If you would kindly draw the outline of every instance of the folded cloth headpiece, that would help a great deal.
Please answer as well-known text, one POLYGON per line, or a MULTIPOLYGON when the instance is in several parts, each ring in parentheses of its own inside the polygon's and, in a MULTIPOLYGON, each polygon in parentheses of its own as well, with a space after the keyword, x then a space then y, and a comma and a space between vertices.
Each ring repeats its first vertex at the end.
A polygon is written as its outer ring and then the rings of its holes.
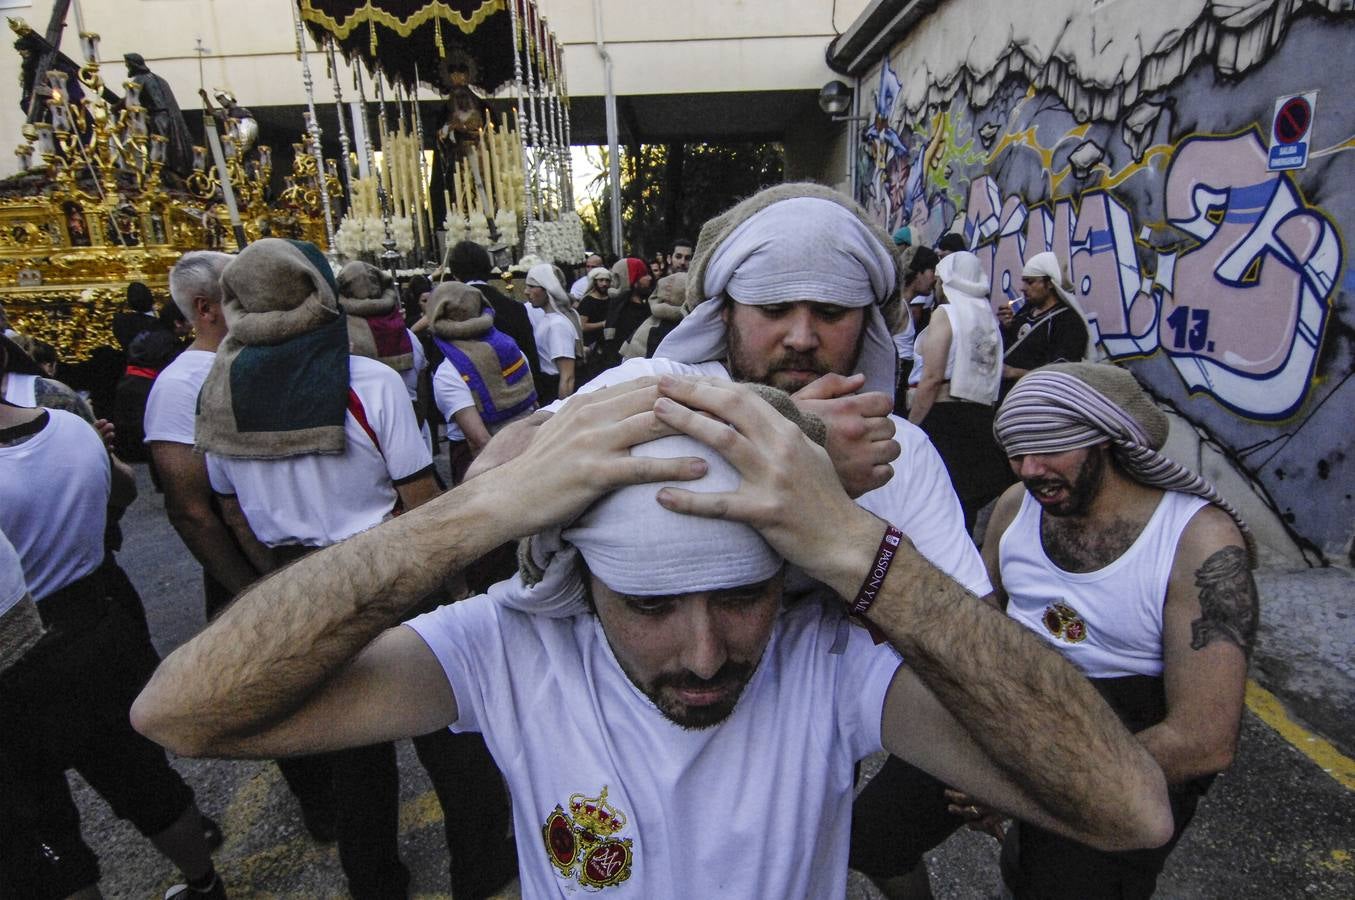
POLYGON ((897 355, 882 307, 897 302, 897 268, 892 240, 851 199, 818 184, 794 183, 766 189, 703 225, 687 283, 688 304, 694 311, 660 343, 656 356, 692 363, 724 360, 727 353, 726 329, 722 314, 725 295, 742 304, 761 305, 806 301, 866 309, 865 335, 856 371, 866 374, 865 390, 894 395, 897 355))
POLYGON ((483 423, 491 434, 536 409, 537 397, 527 361, 515 341, 494 327, 494 312, 476 288, 457 282, 443 282, 433 292, 428 306, 434 341, 444 356, 452 365, 470 390, 483 423))
POLYGON ((600 266, 592 269, 587 273, 588 285, 588 290, 592 291, 596 286, 597 279, 605 278, 610 282, 612 278, 612 274, 611 270, 600 266))
POLYGON ((351 351, 355 354, 380 361, 400 372, 412 369, 414 364, 413 348, 393 279, 389 273, 363 261, 351 261, 343 267, 337 278, 340 305, 347 314, 351 351))
POLYGON ((1170 430, 1167 418, 1128 371, 1104 363, 1054 363, 1037 369, 1022 377, 1004 400, 994 420, 994 433, 1008 457, 1066 452, 1108 441, 1118 465, 1133 479, 1148 486, 1196 495, 1225 511, 1236 522, 1246 541, 1250 564, 1256 565, 1256 549, 1252 533, 1235 508, 1220 495, 1213 484, 1160 453, 1170 430))
POLYGON ((550 304, 553 311, 565 317, 573 326, 576 337, 576 359, 582 357, 582 325, 577 312, 574 308, 569 295, 557 274, 557 269, 549 263, 541 263, 531 267, 527 274, 526 281, 527 285, 535 285, 545 289, 550 299, 550 304))
POLYGON ((650 269, 644 261, 634 257, 626 257, 617 261, 611 269, 612 281, 611 293, 615 296, 625 292, 631 290, 640 279, 647 275, 651 275, 650 269))
MULTIPOLYGON (((658 505, 655 495, 666 484, 652 483, 621 488, 598 501, 573 524, 525 539, 519 546, 519 573, 487 591, 495 600, 519 611, 556 617, 575 615, 587 611, 582 582, 578 577, 577 554, 581 552, 591 572, 615 591, 635 595, 670 595, 729 588, 766 580, 779 570, 783 562, 754 529, 740 523, 673 513, 658 505)), ((735 491, 741 481, 737 471, 709 446, 680 434, 632 447, 632 455, 654 458, 697 457, 707 460, 708 473, 699 480, 666 483, 678 488, 700 492, 735 491)), ((800 411, 783 391, 760 385, 747 386, 799 426, 809 439, 823 445, 827 429, 817 417, 800 411)))
POLYGON ((349 341, 346 321, 337 303, 337 286, 328 261, 312 243, 266 237, 246 247, 222 272, 222 310, 229 328, 200 391, 196 424, 196 448, 228 457, 270 459, 317 453, 343 453, 346 443, 344 430, 349 388, 349 341))
POLYGON ((481 337, 494 326, 494 314, 481 293, 475 288, 459 282, 441 282, 432 292, 426 309, 431 329, 436 336, 449 340, 481 337))

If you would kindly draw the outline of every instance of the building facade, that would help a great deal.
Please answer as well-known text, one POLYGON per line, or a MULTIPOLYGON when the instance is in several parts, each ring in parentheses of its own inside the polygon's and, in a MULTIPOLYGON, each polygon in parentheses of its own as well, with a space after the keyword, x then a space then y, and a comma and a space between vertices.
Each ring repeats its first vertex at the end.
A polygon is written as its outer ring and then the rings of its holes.
POLYGON ((851 135, 856 196, 889 230, 909 224, 916 239, 932 242, 948 230, 963 233, 990 273, 994 307, 1018 295, 1022 260, 1051 248, 1068 265, 1075 290, 1109 358, 1125 365, 1177 416, 1171 450, 1244 503, 1265 544, 1283 560, 1351 564, 1355 534, 1355 379, 1355 284, 1346 237, 1355 232, 1355 4, 1347 0, 1242 0, 1229 6, 1200 0, 1051 0, 910 2, 875 2, 829 49, 830 64, 854 80, 859 108, 870 118, 851 135))

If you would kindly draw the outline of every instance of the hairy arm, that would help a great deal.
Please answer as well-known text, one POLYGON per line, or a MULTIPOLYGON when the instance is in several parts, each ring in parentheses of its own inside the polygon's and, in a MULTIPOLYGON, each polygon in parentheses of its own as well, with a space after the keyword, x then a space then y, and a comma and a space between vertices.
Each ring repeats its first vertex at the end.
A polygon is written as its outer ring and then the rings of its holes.
POLYGON ((1211 506, 1197 512, 1179 542, 1164 608, 1163 643, 1167 714, 1164 720, 1137 735, 1165 771, 1169 783, 1175 784, 1224 770, 1231 764, 1237 743, 1244 700, 1248 658, 1254 644, 1258 618, 1258 601, 1243 539, 1235 524, 1223 511, 1211 506))
MULTIPOLYGON (((983 603, 926 560, 904 538, 868 617, 904 656, 912 670, 887 695, 882 734, 887 748, 917 761, 939 777, 988 802, 1099 848, 1114 849, 1161 845, 1171 835, 1172 823, 1162 772, 1085 679, 1070 664, 996 609, 983 603)), ((756 397, 735 385, 664 379, 661 392, 692 409, 666 399, 655 407, 661 420, 713 446, 740 472, 743 480, 738 492, 700 495, 665 487, 658 496, 661 503, 674 511, 734 519, 754 525, 781 555, 844 597, 854 597, 875 559, 884 523, 849 500, 834 477, 826 455, 756 397), (711 413, 733 427, 692 411, 711 413)))
POLYGON ((630 446, 671 433, 651 412, 657 391, 652 378, 597 392, 571 405, 539 430, 538 439, 514 459, 383 524, 307 556, 255 583, 208 627, 165 659, 132 707, 132 722, 140 732, 183 755, 269 756, 331 749, 424 732, 455 719, 455 699, 432 655, 409 629, 387 630, 452 574, 503 542, 573 518, 599 496, 623 484, 701 477, 705 463, 690 459, 656 460, 630 456, 630 446), (557 458, 578 461, 561 471, 557 458))
POLYGON ((910 422, 917 425, 925 419, 935 402, 945 378, 945 369, 952 336, 948 316, 938 312, 933 316, 927 331, 927 337, 923 344, 923 376, 917 385, 908 416, 910 422))
POLYGON ((234 596, 257 577, 258 572, 239 550, 226 524, 212 507, 212 495, 204 457, 196 453, 191 446, 167 441, 153 441, 148 443, 153 461, 161 477, 167 516, 188 549, 208 573, 225 587, 234 596))
POLYGON ((230 529, 251 566, 259 573, 270 573, 276 566, 271 549, 257 539, 235 495, 217 495, 225 523, 230 529))

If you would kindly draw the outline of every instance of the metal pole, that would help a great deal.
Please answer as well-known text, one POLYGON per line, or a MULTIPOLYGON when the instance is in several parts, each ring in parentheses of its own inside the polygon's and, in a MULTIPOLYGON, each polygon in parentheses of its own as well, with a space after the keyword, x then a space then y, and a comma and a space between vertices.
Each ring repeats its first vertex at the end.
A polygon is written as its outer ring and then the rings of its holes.
POLYGON ((523 34, 523 45, 525 50, 525 21, 520 22, 518 13, 520 0, 509 0, 514 60, 517 114, 517 138, 521 151, 524 186, 523 194, 525 219, 523 255, 535 254, 535 242, 534 235, 530 228, 534 213, 531 191, 531 169, 527 146, 527 135, 522 58, 518 51, 518 35, 523 34))
POLYGON ((609 148, 609 187, 611 195, 610 213, 613 253, 619 258, 622 254, 620 174, 619 163, 619 141, 616 102, 613 84, 612 60, 603 40, 603 24, 600 1, 593 0, 595 27, 595 46, 604 66, 604 78, 606 125, 609 148))
POLYGON ((431 220, 432 205, 429 193, 429 179, 428 164, 423 145, 424 135, 418 94, 420 85, 418 65, 416 61, 415 65, 414 106, 414 122, 417 135, 419 175, 418 203, 421 218, 426 206, 429 229, 429 247, 434 257, 436 254, 437 224, 431 220))
MULTIPOLYGON (((395 213, 395 200, 389 189, 392 185, 388 185, 383 204, 383 220, 385 236, 381 258, 391 272, 392 280, 398 283, 398 262, 401 256, 396 248, 397 244, 393 235, 391 218, 395 213)), ((382 168, 393 174, 394 167, 387 128, 388 122, 383 79, 378 69, 375 78, 378 107, 378 136, 380 140, 383 157, 382 168)))
POLYGON ((548 114, 547 120, 550 127, 551 159, 554 172, 557 210, 557 219, 564 213, 564 191, 563 168, 561 160, 561 131, 558 100, 558 73, 556 66, 554 41, 543 18, 542 25, 546 63, 546 78, 548 114))
POLYGON ((569 209, 573 210, 575 205, 574 200, 572 177, 572 144, 571 125, 569 113, 569 96, 563 56, 563 48, 559 47, 558 71, 559 75, 561 112, 564 132, 564 155, 566 202, 569 209))
POLYGON ((332 75, 342 159, 341 169, 344 192, 345 209, 351 207, 352 200, 351 183, 351 174, 349 156, 352 148, 345 120, 344 103, 332 36, 326 42, 328 60, 332 75))
POLYGON ((322 134, 315 111, 313 83, 304 36, 304 30, 296 5, 288 3, 292 11, 297 45, 303 70, 303 82, 306 91, 308 110, 306 118, 307 127, 317 168, 317 183, 320 202, 322 207, 330 256, 337 253, 332 211, 330 207, 321 139, 322 134))
POLYGON ((540 115, 538 108, 539 94, 539 85, 537 79, 534 49, 536 30, 532 23, 531 11, 533 6, 529 4, 525 33, 525 48, 527 81, 529 89, 529 100, 528 107, 530 123, 530 142, 533 150, 531 174, 528 190, 534 193, 537 206, 541 212, 540 219, 543 223, 546 219, 544 199, 540 192, 540 183, 539 170, 542 163, 542 141, 540 115))

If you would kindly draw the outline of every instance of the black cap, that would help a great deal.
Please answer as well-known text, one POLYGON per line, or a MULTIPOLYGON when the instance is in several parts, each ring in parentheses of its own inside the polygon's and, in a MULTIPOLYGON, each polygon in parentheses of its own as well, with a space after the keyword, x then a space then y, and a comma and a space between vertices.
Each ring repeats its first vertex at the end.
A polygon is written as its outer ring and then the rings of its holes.
POLYGON ((967 250, 967 242, 962 234, 954 232, 949 232, 941 237, 936 246, 938 250, 948 252, 957 252, 967 250))

